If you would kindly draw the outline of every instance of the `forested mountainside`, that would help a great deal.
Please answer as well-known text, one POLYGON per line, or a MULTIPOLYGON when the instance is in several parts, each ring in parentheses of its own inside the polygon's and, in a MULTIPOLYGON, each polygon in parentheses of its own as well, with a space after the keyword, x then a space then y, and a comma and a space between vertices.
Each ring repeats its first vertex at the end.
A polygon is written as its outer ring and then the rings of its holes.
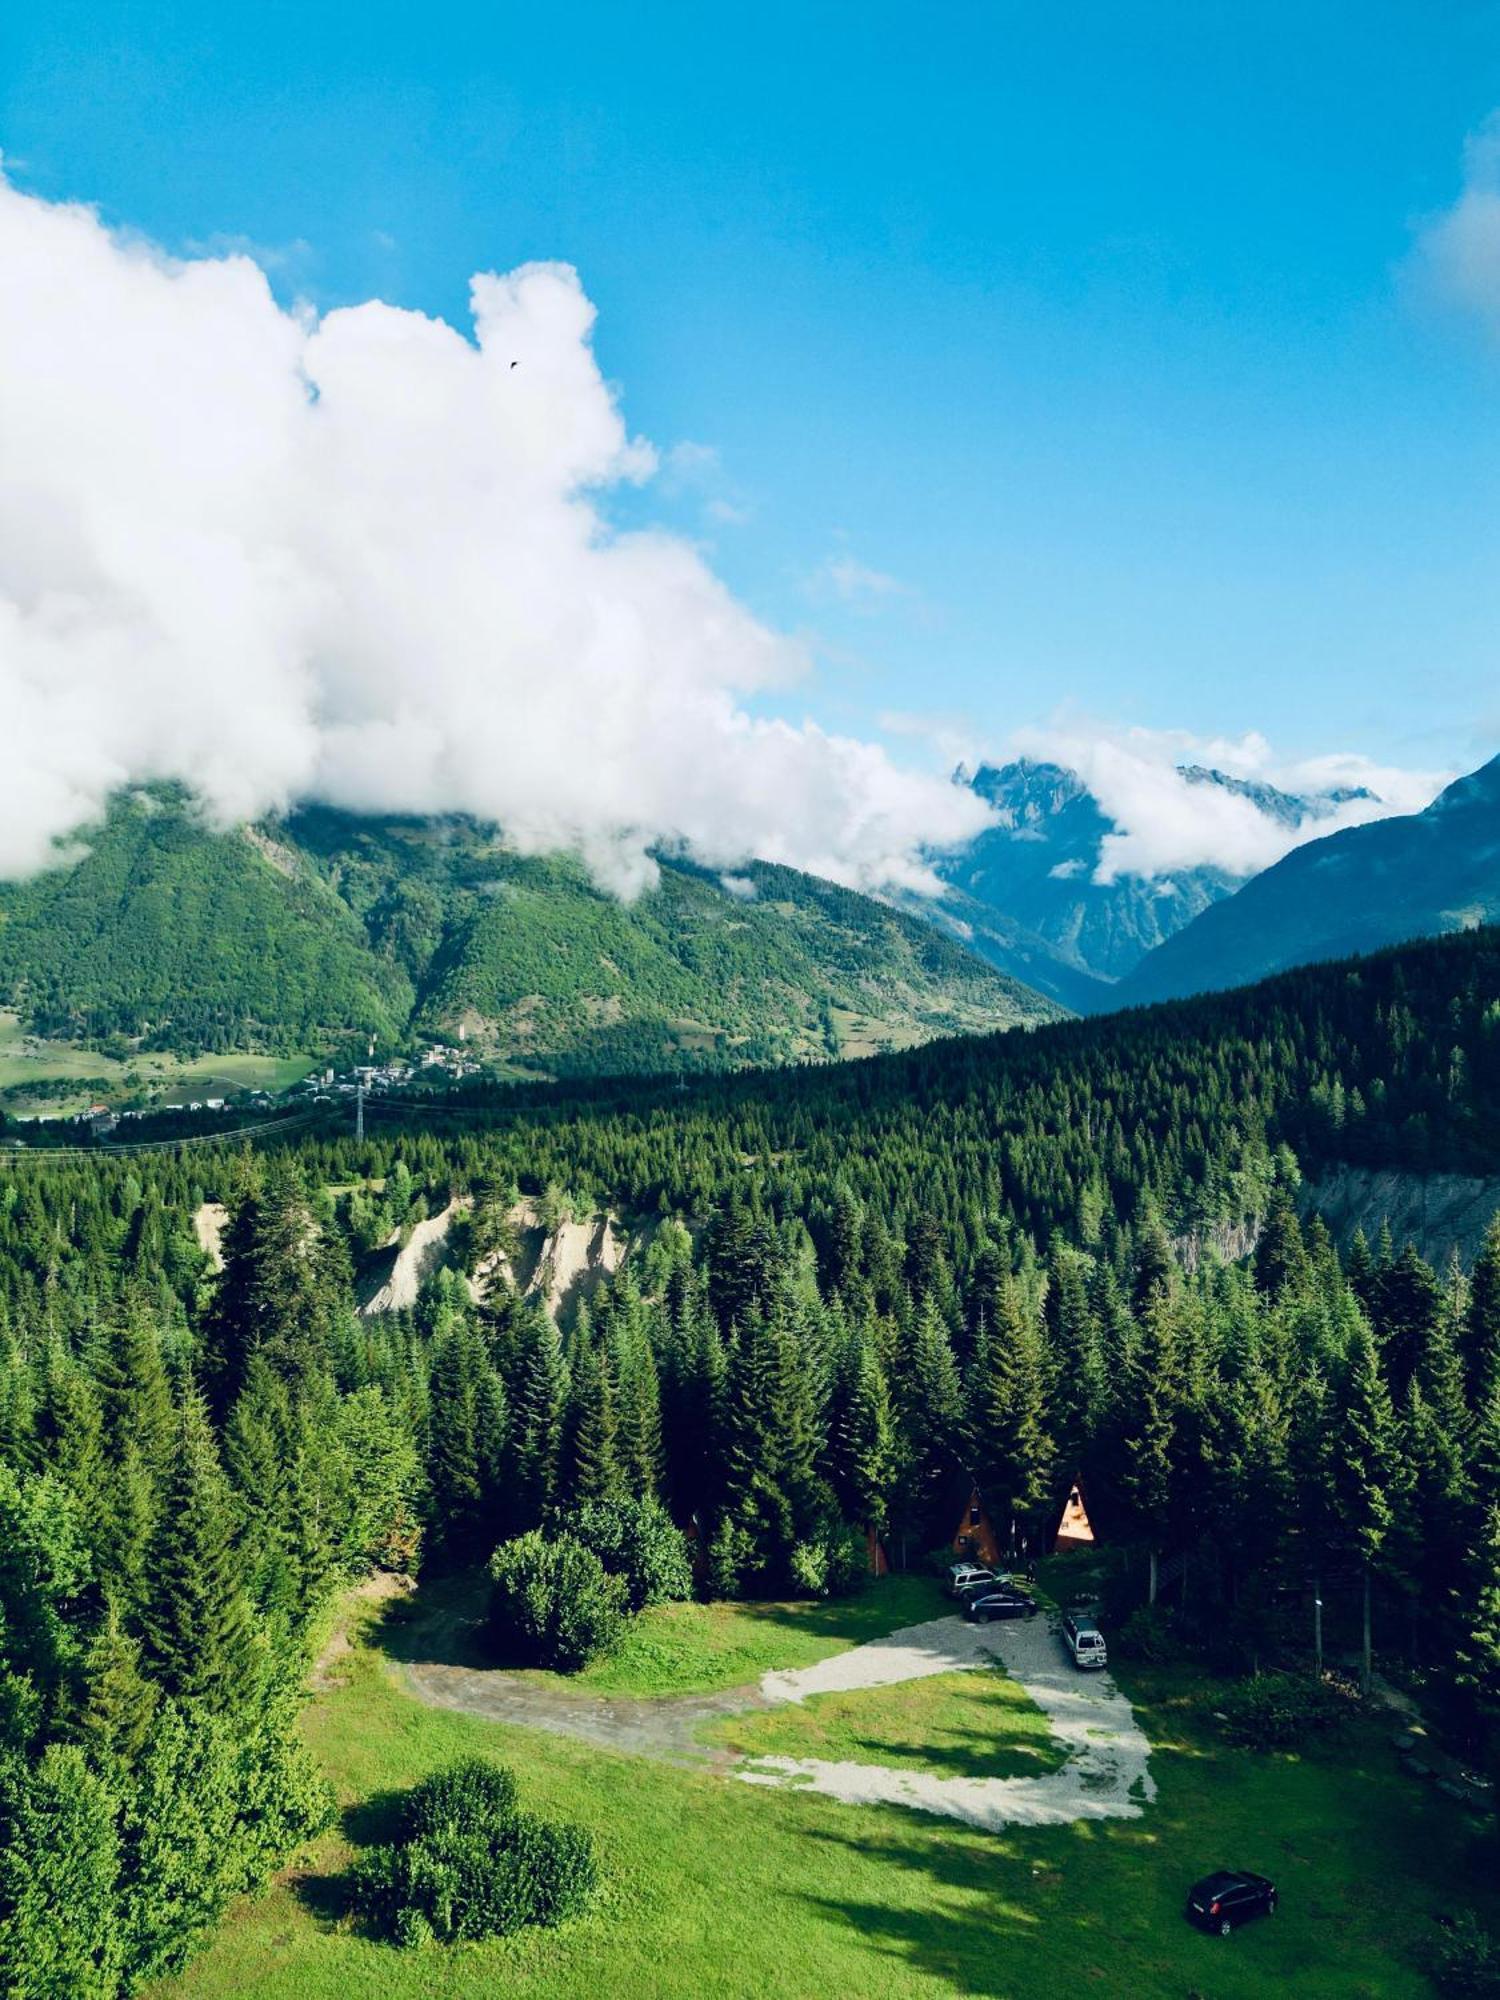
POLYGON ((628 904, 603 893, 576 862, 518 857, 492 831, 468 823, 370 820, 314 809, 271 827, 220 833, 205 828, 182 796, 159 791, 118 799, 104 826, 87 832, 84 858, 19 884, 0 885, 0 995, 40 1034, 183 1051, 254 1048, 309 1052, 373 1033, 387 1049, 413 1032, 466 1033, 476 1050, 519 1074, 607 1073, 819 1060, 949 1033, 1046 1020, 1059 1011, 905 914, 792 870, 755 863, 730 881, 664 856, 659 887, 628 904))
MULTIPOLYGON (((1182 869, 1149 879, 1126 873, 1102 884, 1094 878, 1115 823, 1076 772, 1053 763, 1022 758, 1002 766, 985 765, 955 775, 995 809, 998 822, 957 853, 939 858, 936 866, 951 887, 948 896, 920 910, 967 940, 993 964, 1058 999, 1072 1011, 1089 1012, 1115 1004, 1109 989, 1149 952, 1239 888, 1245 877, 1211 866, 1182 869)), ((1296 829, 1364 793, 1346 788, 1299 796, 1200 766, 1183 766, 1179 775, 1192 785, 1233 792, 1279 826, 1296 829)))
POLYGON ((1428 1691, 1480 1755, 1500 1713, 1500 1230, 1468 1274, 1434 1272, 1410 1248, 1358 1239, 1342 1264, 1325 1230, 1296 1217, 1299 1159, 1494 1169, 1500 1120, 1500 933, 1481 931, 1220 998, 818 1071, 704 1080, 679 1091, 616 1083, 515 1092, 442 1118, 410 1106, 367 1143, 330 1130, 273 1147, 39 1160, 8 1154, 0 1171, 0 1964, 31 1968, 14 1994, 113 1996, 180 1964, 232 1896, 282 1862, 330 1806, 292 1726, 311 1637, 331 1592, 375 1566, 441 1573, 541 1524, 549 1537, 666 1538, 695 1517, 706 1559, 697 1588, 726 1597, 848 1588, 867 1527, 918 1551, 951 1535, 954 1498, 978 1479, 994 1513, 1034 1540, 1075 1475, 1112 1545, 1192 1561, 1192 1600, 1144 1609, 1145 1563, 1121 1572, 1115 1615, 1162 1645, 1197 1632, 1227 1662, 1300 1643, 1309 1595, 1370 1583, 1378 1646, 1420 1644, 1428 1691), (635 1221, 637 1250, 564 1330, 508 1277, 519 1191, 544 1219, 605 1197, 635 1221), (370 1251, 458 1197, 459 1262, 404 1312, 361 1318, 352 1280, 370 1251), (1236 1267, 1182 1253, 1194 1229, 1231 1215, 1256 1219, 1254 1258, 1236 1267), (192 1228, 206 1196, 229 1206, 217 1276, 192 1228))
POLYGON ((1247 983, 1289 966, 1366 952, 1410 938, 1456 930, 1500 918, 1500 762, 1499 758, 1447 788, 1425 811, 1346 830, 1296 849, 1225 903, 1207 911, 1148 956, 1121 982, 1114 1004, 1133 1005, 1247 983))

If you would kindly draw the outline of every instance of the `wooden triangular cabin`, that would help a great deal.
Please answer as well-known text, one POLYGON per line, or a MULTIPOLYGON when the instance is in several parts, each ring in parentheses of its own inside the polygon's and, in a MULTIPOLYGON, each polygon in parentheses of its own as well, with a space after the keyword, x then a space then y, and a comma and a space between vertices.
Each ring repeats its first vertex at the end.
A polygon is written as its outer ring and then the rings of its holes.
POLYGON ((955 1557, 997 1568, 1001 1565, 1001 1545, 978 1484, 970 1479, 968 1489, 952 1540, 955 1557))
POLYGON ((1053 1553, 1062 1554, 1095 1546, 1096 1537, 1087 1509, 1081 1480, 1075 1477, 1064 1499, 1053 1543, 1053 1553))

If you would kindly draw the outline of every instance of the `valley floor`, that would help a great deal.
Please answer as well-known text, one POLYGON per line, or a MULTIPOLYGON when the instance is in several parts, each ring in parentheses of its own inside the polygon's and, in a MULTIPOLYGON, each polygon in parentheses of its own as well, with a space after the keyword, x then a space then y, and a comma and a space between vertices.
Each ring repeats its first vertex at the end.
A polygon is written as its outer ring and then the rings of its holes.
MULTIPOLYGON (((1213 1686, 1174 1671, 1127 1672, 1122 1680, 1148 1742, 1157 1796, 1135 1817, 988 1831, 896 1806, 848 1804, 803 1785, 747 1787, 722 1760, 678 1764, 414 1700, 399 1677, 432 1629, 421 1607, 352 1603, 347 1648, 330 1654, 305 1726, 341 1800, 342 1821, 301 1868, 232 1912, 212 1948, 157 2000, 380 2000, 675 1996, 812 2000, 812 1996, 1116 1996, 1245 2000, 1272 1990, 1344 2000, 1397 2000, 1431 1991, 1421 1970, 1442 1914, 1477 1905, 1493 1924, 1495 1837, 1448 1800, 1405 1779, 1380 1721, 1363 1722, 1339 1749, 1299 1758, 1228 1750, 1213 1733, 1213 1686), (451 1951, 404 1953, 361 1937, 343 1911, 338 1875, 352 1851, 384 1836, 398 1791, 449 1758, 475 1750, 513 1765, 526 1804, 579 1819, 596 1834, 607 1880, 597 1911, 566 1929, 451 1951), (1187 1929, 1182 1894, 1195 1877, 1224 1864, 1263 1869, 1282 1885, 1281 1913, 1222 1942, 1187 1929)), ((703 1733, 723 1751, 943 1770, 959 1778, 1045 1770, 1059 1750, 1016 1682, 994 1671, 936 1672, 919 1681, 851 1690, 843 1665, 801 1682, 805 1701, 706 1721, 703 1733)), ((582 1680, 602 1699, 721 1693, 778 1667, 802 1670, 944 1607, 925 1579, 891 1578, 849 1606, 673 1606, 644 1616, 631 1650, 582 1680)), ((448 1652, 462 1660, 462 1618, 450 1616, 448 1652)))

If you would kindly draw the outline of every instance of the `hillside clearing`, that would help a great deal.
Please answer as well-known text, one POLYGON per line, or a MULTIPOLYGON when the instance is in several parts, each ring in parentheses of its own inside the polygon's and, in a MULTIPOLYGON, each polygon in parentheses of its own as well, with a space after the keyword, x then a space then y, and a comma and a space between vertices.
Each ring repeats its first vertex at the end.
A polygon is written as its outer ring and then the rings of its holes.
POLYGON ((1380 1731, 1368 1726, 1340 1756, 1273 1759, 1225 1749, 1204 1723, 1201 1685, 1178 1674, 1133 1675, 1128 1686, 1150 1745, 1159 1796, 1146 1818, 986 1832, 919 1814, 840 1802, 797 1787, 766 1789, 416 1703, 394 1681, 381 1646, 379 1612, 357 1606, 343 1681, 313 1702, 305 1729, 344 1807, 341 1828, 260 1899, 240 1901, 209 1950, 155 2000, 428 2000, 482 2000, 522 1992, 539 2000, 695 2000, 701 1995, 797 2000, 814 1993, 905 2000, 941 1995, 1075 1999, 1080 1990, 1174 2000, 1195 1989, 1218 2000, 1257 2000, 1268 1991, 1369 2000, 1415 2000, 1431 1991, 1417 1963, 1436 1933, 1432 1914, 1473 1904, 1493 1909, 1489 1844, 1451 1804, 1404 1781, 1380 1731), (514 1766, 529 1803, 583 1821, 597 1836, 609 1875, 598 1912, 564 1929, 441 1954, 401 1952, 359 1936, 344 1914, 336 1877, 352 1852, 384 1836, 396 1790, 465 1752, 494 1756, 514 1766), (1225 1861, 1273 1872, 1283 1886, 1281 1914, 1225 1943, 1191 1931, 1180 1919, 1185 1884, 1225 1861))

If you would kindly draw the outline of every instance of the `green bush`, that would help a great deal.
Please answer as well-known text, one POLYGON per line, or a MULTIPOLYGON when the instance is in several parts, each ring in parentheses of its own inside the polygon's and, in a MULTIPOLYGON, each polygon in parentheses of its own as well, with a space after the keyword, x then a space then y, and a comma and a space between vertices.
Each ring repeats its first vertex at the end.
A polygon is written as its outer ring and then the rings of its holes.
POLYGON ((691 1598, 693 1591, 693 1575, 686 1540, 659 1502, 649 1498, 584 1503, 566 1518, 566 1532, 598 1557, 605 1570, 623 1580, 627 1608, 634 1613, 653 1603, 691 1598))
POLYGON ((739 1595, 748 1576, 752 1573, 756 1559, 756 1545, 753 1537, 746 1528, 728 1515, 723 1515, 717 1524, 709 1543, 706 1582, 709 1597, 716 1599, 733 1599, 739 1595))
POLYGON ((850 1596, 865 1586, 869 1574, 868 1555, 864 1536, 861 1531, 841 1522, 832 1522, 812 1537, 796 1544, 790 1554, 788 1565, 792 1586, 800 1594, 817 1597, 850 1596))
POLYGON ((1242 1681, 1222 1694, 1215 1703, 1225 1738, 1231 1743, 1262 1750, 1298 1747, 1338 1728, 1345 1716, 1345 1698, 1325 1681, 1284 1673, 1267 1673, 1242 1681))
POLYGON ((1138 1606, 1117 1630, 1116 1649, 1122 1657, 1154 1665, 1164 1664, 1179 1652, 1173 1615, 1160 1604, 1138 1606))
POLYGON ((598 1870, 590 1836, 575 1826, 545 1820, 515 1808, 515 1783, 509 1771, 474 1758, 448 1768, 415 1788, 402 1811, 402 1838, 362 1856, 350 1872, 351 1902, 377 1932, 406 1947, 471 1940, 507 1934, 528 1925, 555 1925, 583 1909, 597 1884, 598 1870))
POLYGON ((476 1756, 456 1762, 417 1784, 407 1796, 401 1816, 401 1839, 408 1841, 423 1840, 448 1829, 464 1836, 510 1819, 516 1811, 516 1782, 510 1769, 476 1756))
POLYGON ((526 1664, 573 1672, 618 1641, 624 1618, 625 1587, 621 1579, 608 1575, 597 1555, 567 1534, 549 1537, 535 1530, 499 1545, 488 1566, 491 1583, 490 1624, 494 1641, 505 1656, 526 1664))
POLYGON ((1471 1912, 1465 1913, 1456 1920, 1449 1935, 1438 1948, 1434 1970, 1435 1982, 1441 1992, 1461 2000, 1500 2000, 1500 1948, 1471 1912))

